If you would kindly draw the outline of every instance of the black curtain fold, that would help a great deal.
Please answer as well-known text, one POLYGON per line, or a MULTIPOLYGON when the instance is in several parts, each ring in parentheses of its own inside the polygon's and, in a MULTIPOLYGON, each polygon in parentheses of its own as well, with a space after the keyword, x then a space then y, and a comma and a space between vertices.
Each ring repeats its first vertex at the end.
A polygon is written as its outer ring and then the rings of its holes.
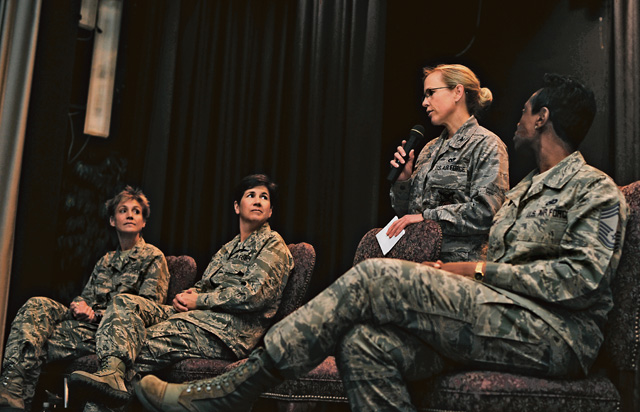
POLYGON ((614 0, 613 5, 614 79, 613 77, 614 129, 613 141, 615 157, 614 161, 615 169, 614 178, 619 185, 625 185, 640 179, 640 124, 640 61, 640 6, 636 0, 614 0))
POLYGON ((127 24, 123 105, 119 134, 133 130, 145 147, 133 170, 152 202, 152 215, 144 236, 167 254, 189 254, 195 257, 201 272, 214 252, 237 233, 237 218, 233 212, 231 191, 240 178, 249 173, 266 172, 280 185, 280 197, 271 224, 289 242, 306 241, 314 245, 319 255, 311 293, 317 292, 349 268, 359 239, 378 219, 385 18, 385 0, 285 1, 242 0, 157 0, 152 3, 136 2, 129 5, 129 19, 139 21, 139 26, 127 24))

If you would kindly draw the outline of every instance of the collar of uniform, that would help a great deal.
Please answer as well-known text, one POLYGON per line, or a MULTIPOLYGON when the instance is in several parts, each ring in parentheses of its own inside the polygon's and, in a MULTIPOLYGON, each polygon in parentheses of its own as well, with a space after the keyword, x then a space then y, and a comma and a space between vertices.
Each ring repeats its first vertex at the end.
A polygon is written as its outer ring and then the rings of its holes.
POLYGON ((130 255, 132 259, 137 259, 146 244, 146 243, 142 237, 140 237, 140 238, 134 247, 130 255))
POLYGON ((146 243, 141 236, 128 255, 127 259, 122 259, 120 256, 122 251, 120 246, 117 247, 116 253, 113 258, 111 262, 111 266, 112 266, 118 270, 121 271, 125 265, 129 260, 136 260, 139 256, 146 243))
POLYGON ((547 175, 532 188, 533 178, 538 172, 538 169, 532 171, 519 183, 511 190, 507 193, 506 198, 517 203, 519 199, 524 198, 526 192, 526 198, 534 195, 540 192, 544 186, 559 190, 587 163, 579 151, 575 151, 550 169, 547 175))
POLYGON ((265 222, 262 226, 255 231, 251 233, 251 235, 243 242, 247 245, 254 245, 261 242, 261 240, 265 238, 271 232, 269 222, 265 222))
MULTIPOLYGON (((479 126, 476 118, 472 115, 456 132, 452 137, 449 143, 450 147, 455 149, 459 149, 466 144, 479 126)), ((445 136, 445 140, 448 133, 445 128, 445 130, 442 135, 445 136)))
POLYGON ((532 183, 532 178, 536 171, 532 171, 526 176, 515 186, 505 194, 506 199, 505 204, 512 202, 519 206, 519 199, 523 198, 525 193, 528 191, 532 183))
POLYGON ((556 189, 560 189, 586 164, 585 160, 579 151, 575 151, 550 169, 548 175, 541 181, 547 186, 556 189))
POLYGON ((269 223, 265 222, 260 228, 251 233, 249 237, 243 242, 240 241, 240 234, 235 236, 226 253, 228 255, 234 251, 238 245, 242 244, 242 248, 255 248, 257 245, 262 243, 265 238, 269 235, 271 231, 269 223))

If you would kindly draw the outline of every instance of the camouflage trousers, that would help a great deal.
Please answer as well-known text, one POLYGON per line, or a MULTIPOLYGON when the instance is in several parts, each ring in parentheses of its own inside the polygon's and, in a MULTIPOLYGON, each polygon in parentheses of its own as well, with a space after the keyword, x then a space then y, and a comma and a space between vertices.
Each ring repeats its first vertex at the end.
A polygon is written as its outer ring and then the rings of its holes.
POLYGON ((59 360, 72 359, 95 352, 95 335, 99 325, 73 319, 68 307, 49 298, 43 297, 32 297, 20 309, 12 323, 4 354, 3 371, 16 365, 24 374, 24 381, 23 388, 25 404, 29 404, 33 397, 43 364, 59 360))
POLYGON ((270 329, 265 337, 265 348, 284 377, 293 378, 303 375, 321 362, 329 355, 334 355, 353 411, 415 411, 407 387, 407 382, 428 377, 441 372, 446 360, 473 367, 550 376, 576 373, 580 368, 577 358, 561 337, 541 319, 531 312, 499 298, 498 292, 476 281, 416 263, 390 259, 369 259, 351 269, 308 303, 270 329))
MULTIPOLYGON (((137 357, 128 374, 130 379, 135 373, 147 373, 164 368, 183 359, 192 358, 237 360, 236 356, 217 336, 186 321, 169 317, 163 321, 146 329, 146 336, 139 348, 137 357)), ((137 412, 130 404, 116 409, 112 409, 97 403, 89 401, 84 407, 83 412, 137 412)), ((102 356, 125 356, 129 352, 122 347, 110 346, 101 347, 102 356)), ((131 302, 138 300, 138 296, 132 296, 131 302)), ((131 346, 130 343, 124 346, 131 346)))
MULTIPOLYGON (((191 323, 171 316, 176 313, 171 306, 158 304, 140 296, 127 294, 120 294, 115 297, 106 311, 99 331, 96 335, 96 353, 100 359, 113 355, 124 361, 127 366, 130 378, 136 373, 145 373, 161 369, 183 359, 194 358, 236 360, 236 356, 217 336, 191 323)), ((84 412, 107 411, 113 410, 93 402, 88 402, 84 408, 84 412)), ((130 408, 126 406, 114 410, 125 411, 130 408)))
POLYGON ((96 335, 96 352, 100 360, 109 356, 119 357, 130 369, 143 373, 161 369, 180 360, 189 358, 224 359, 237 359, 232 351, 215 335, 189 322, 170 316, 176 313, 172 306, 158 304, 140 296, 127 294, 120 294, 115 297, 105 312, 100 329, 96 335))

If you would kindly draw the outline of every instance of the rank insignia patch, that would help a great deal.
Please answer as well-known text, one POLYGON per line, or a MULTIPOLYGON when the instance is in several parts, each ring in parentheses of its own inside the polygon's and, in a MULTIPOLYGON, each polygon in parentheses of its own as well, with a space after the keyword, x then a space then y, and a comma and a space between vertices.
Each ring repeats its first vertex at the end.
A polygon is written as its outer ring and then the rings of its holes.
POLYGON ((601 211, 598 234, 598 238, 605 247, 612 250, 616 248, 619 242, 620 235, 617 230, 619 215, 619 204, 617 204, 601 211))

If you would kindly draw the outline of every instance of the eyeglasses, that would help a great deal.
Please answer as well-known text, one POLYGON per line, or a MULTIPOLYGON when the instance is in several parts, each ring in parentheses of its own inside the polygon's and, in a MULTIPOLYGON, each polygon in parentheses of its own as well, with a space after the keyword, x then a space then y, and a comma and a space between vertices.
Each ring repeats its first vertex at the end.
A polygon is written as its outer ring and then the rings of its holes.
POLYGON ((430 99, 437 90, 442 89, 449 89, 452 87, 448 86, 442 86, 444 87, 429 88, 425 89, 424 94, 424 98, 426 99, 430 99))

